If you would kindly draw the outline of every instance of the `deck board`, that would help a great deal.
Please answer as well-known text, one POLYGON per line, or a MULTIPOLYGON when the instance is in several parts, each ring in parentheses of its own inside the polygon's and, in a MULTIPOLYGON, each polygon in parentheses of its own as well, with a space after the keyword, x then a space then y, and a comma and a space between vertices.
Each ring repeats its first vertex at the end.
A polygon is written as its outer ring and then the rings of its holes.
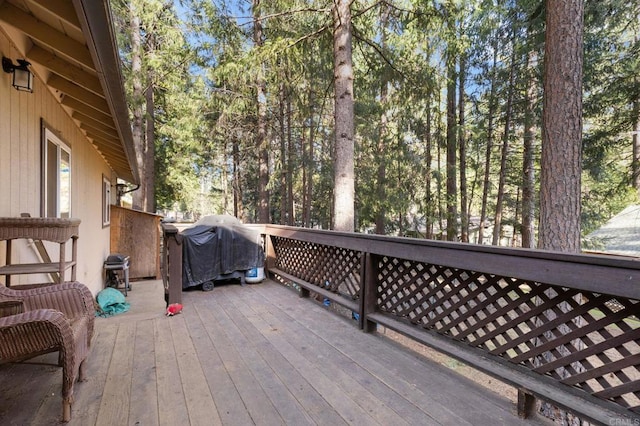
MULTIPOLYGON (((244 309, 241 315, 236 315, 235 320, 252 343, 255 351, 259 353, 275 372, 279 378, 305 409, 312 422, 319 424, 335 425, 346 424, 334 409, 286 357, 271 337, 276 330, 270 326, 264 334, 261 330, 265 323, 246 303, 239 305, 244 309)), ((243 292, 243 296, 248 293, 243 292)))
POLYGON ((223 424, 233 426, 252 424, 251 418, 238 391, 226 369, 218 351, 209 336, 200 316, 199 310, 207 310, 206 306, 196 306, 183 312, 189 323, 190 334, 196 350, 199 355, 199 360, 207 382, 212 384, 210 389, 220 417, 223 424))
MULTIPOLYGON (((135 341, 135 323, 126 323, 119 327, 115 342, 115 346, 118 350, 114 351, 107 373, 104 389, 96 424, 100 426, 105 425, 128 424, 129 404, 132 398, 131 391, 131 380, 133 372, 133 364, 135 341)), ((80 386, 75 386, 75 392, 79 391, 80 386)))
MULTIPOLYGON (((330 425, 350 424, 355 425, 533 425, 536 421, 523 421, 516 416, 514 404, 448 369, 397 344, 380 334, 365 334, 357 329, 355 321, 335 314, 309 299, 301 299, 291 290, 268 281, 258 285, 219 285, 212 292, 190 291, 183 293, 184 314, 173 317, 163 316, 162 286, 158 281, 138 282, 129 294, 130 312, 110 318, 98 318, 92 350, 86 366, 87 380, 76 384, 71 425, 123 424, 158 425, 330 425)), ((0 424, 56 425, 61 418, 60 369, 50 365, 9 364, 0 366, 0 424)), ((55 353, 46 359, 55 361, 55 353)))
POLYGON ((189 418, 187 406, 183 390, 184 385, 181 381, 176 352, 168 323, 154 320, 155 364, 156 368, 158 399, 158 405, 160 425, 164 425, 168 426, 189 423, 189 418))
MULTIPOLYGON (((412 424, 445 424, 468 425, 473 424, 466 421, 453 410, 440 404, 428 394, 422 391, 414 381, 415 367, 411 364, 403 364, 398 368, 401 352, 393 351, 389 357, 386 348, 371 344, 372 335, 365 335, 361 333, 350 333, 354 325, 339 317, 332 315, 328 317, 320 309, 305 310, 309 320, 308 324, 300 324, 293 335, 311 331, 325 342, 332 342, 317 346, 322 351, 331 350, 341 354, 344 359, 339 365, 348 366, 345 370, 346 374, 360 374, 360 380, 366 381, 370 390, 377 389, 381 401, 385 401, 410 420, 412 424), (401 370, 408 365, 412 368, 406 371, 401 370), (381 363, 385 358, 389 365, 381 363), (397 397, 404 401, 399 403, 397 397)), ((293 305, 285 304, 274 298, 274 305, 279 309, 273 309, 274 314, 280 316, 279 323, 296 323, 297 308, 293 305)))
MULTIPOLYGON (((374 413, 385 424, 412 424, 429 422, 433 421, 424 411, 401 396, 381 380, 371 380, 370 372, 331 345, 326 343, 314 346, 313 351, 305 350, 306 356, 317 360, 316 368, 329 370, 330 375, 351 393, 358 396, 359 403, 367 405, 370 412, 374 413)), ((282 328, 288 323, 293 332, 285 337, 298 348, 309 348, 309 342, 301 337, 309 334, 307 330, 287 316, 276 317, 278 310, 272 310, 264 309, 264 304, 253 303, 244 306, 260 306, 262 314, 255 320, 263 321, 272 328, 282 328)), ((258 302, 253 298, 249 298, 250 302, 258 302)), ((239 309, 243 309, 242 304, 238 304, 239 309)))
POLYGON ((464 381, 455 373, 408 352, 386 344, 373 344, 371 339, 382 339, 378 336, 350 332, 353 326, 337 315, 328 315, 321 309, 305 309, 304 305, 287 303, 288 289, 280 287, 266 294, 267 299, 276 306, 280 315, 287 315, 290 321, 296 321, 303 315, 307 316, 306 326, 314 333, 354 360, 359 361, 372 375, 382 376, 385 383, 418 406, 426 410, 425 414, 434 418, 439 424, 491 424, 496 421, 496 416, 505 416, 504 410, 493 404, 493 395, 471 381, 464 381), (464 400, 466 409, 460 410, 451 401, 464 400), (465 387, 464 398, 460 394, 460 385, 465 387))
MULTIPOLYGON (((91 425, 96 423, 104 391, 104 385, 106 381, 110 363, 115 350, 115 343, 118 331, 118 327, 98 327, 93 338, 91 352, 85 366, 85 381, 77 384, 74 393, 74 402, 72 408, 72 420, 78 424, 82 424, 91 425)), ((54 413, 58 415, 60 400, 54 413)))
POLYGON ((213 426, 221 424, 221 420, 218 414, 214 400, 211 393, 209 385, 206 380, 190 335, 188 329, 184 316, 178 316, 169 321, 175 351, 178 356, 177 359, 179 371, 190 423, 193 425, 208 425, 213 426))
POLYGON ((233 343, 239 355, 248 367, 285 424, 308 425, 313 423, 303 408, 286 386, 286 380, 283 381, 263 357, 262 353, 245 334, 246 330, 242 327, 240 315, 233 315, 238 312, 234 309, 227 311, 225 307, 224 298, 211 307, 217 322, 233 343))
POLYGON ((246 363, 240 352, 229 337, 228 332, 219 321, 221 317, 220 312, 215 312, 215 306, 209 305, 199 311, 204 325, 222 360, 225 368, 236 388, 253 422, 258 424, 273 425, 283 424, 283 420, 266 393, 253 373, 251 365, 246 363))
POLYGON ((158 411, 158 399, 155 361, 154 328, 153 320, 145 320, 137 322, 134 351, 135 355, 133 359, 131 382, 131 391, 135 397, 131 398, 131 402, 129 408, 129 424, 143 424, 146 426, 155 426, 159 425, 158 411))
MULTIPOLYGON (((370 418, 352 399, 351 395, 338 388, 333 384, 333 380, 327 372, 317 367, 314 361, 307 358, 304 352, 296 348, 283 338, 282 333, 279 329, 268 327, 264 328, 262 322, 258 322, 258 326, 263 330, 256 330, 267 334, 269 343, 273 348, 277 348, 294 370, 284 370, 280 373, 283 381, 288 382, 288 377, 290 374, 299 375, 303 378, 326 400, 333 405, 336 410, 342 411, 344 415, 360 418, 364 422, 375 423, 374 419, 370 418)), ((218 298, 222 300, 219 304, 231 307, 235 307, 224 298, 218 298)), ((245 319, 243 315, 235 309, 237 321, 245 319)), ((250 324, 249 327, 254 327, 255 324, 250 324)), ((291 390, 297 394, 297 390, 291 390)))
MULTIPOLYGON (((354 418, 361 418, 366 422, 375 422, 385 425, 407 425, 406 421, 379 399, 372 395, 366 387, 356 381, 346 372, 351 370, 356 363, 331 350, 331 345, 327 343, 316 345, 311 338, 316 337, 302 330, 296 329, 291 333, 284 334, 276 334, 277 338, 274 342, 277 347, 289 345, 308 362, 306 369, 322 371, 323 375, 330 379, 332 389, 334 382, 339 384, 340 395, 333 391, 332 398, 348 398, 360 407, 352 414, 354 418), (362 412, 367 413, 364 418, 362 412)), ((262 317, 254 317, 252 325, 258 328, 262 333, 273 334, 272 330, 284 330, 297 324, 293 321, 286 324, 278 321, 272 316, 264 312, 262 317)), ((242 300, 229 301, 239 310, 250 309, 250 306, 258 303, 242 303, 246 293, 252 293, 252 289, 241 295, 242 300)), ((245 311, 238 317, 247 319, 251 317, 249 312, 245 311)), ((254 302, 256 298, 247 298, 250 302, 254 302)))
POLYGON ((56 399, 59 409, 61 402, 60 396, 62 375, 61 371, 56 365, 58 357, 56 352, 38 357, 22 364, 14 364, 2 366, 7 368, 0 370, 1 383, 0 390, 0 414, 1 424, 14 425, 21 425, 28 424, 33 420, 38 418, 40 412, 45 409, 50 399, 56 399), (38 394, 29 390, 36 387, 42 390, 38 394), (21 410, 25 406, 29 406, 31 410, 21 410), (20 386, 15 386, 16 381, 20 386), (9 413, 17 413, 13 416, 9 413), (5 416, 7 421, 4 421, 5 416))

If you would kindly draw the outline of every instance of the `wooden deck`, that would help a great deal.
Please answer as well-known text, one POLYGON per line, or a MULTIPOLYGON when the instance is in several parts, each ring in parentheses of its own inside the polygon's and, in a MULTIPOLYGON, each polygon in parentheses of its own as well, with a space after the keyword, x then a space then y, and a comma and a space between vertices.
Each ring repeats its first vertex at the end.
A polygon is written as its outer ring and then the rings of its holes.
MULTIPOLYGON (((129 313, 97 321, 92 351, 87 363, 87 381, 76 384, 71 425, 269 425, 342 424, 373 425, 533 425, 535 421, 518 419, 513 403, 440 365, 400 346, 381 334, 364 334, 350 321, 309 300, 298 298, 294 292, 270 281, 257 285, 222 285, 209 292, 194 291, 184 293, 184 313, 174 317, 165 317, 161 283, 157 281, 134 282, 128 299, 132 306, 129 313)), ((50 365, 32 364, 0 365, 0 425, 56 425, 61 417, 60 370, 50 365)), ((38 361, 55 362, 54 353, 38 361)))

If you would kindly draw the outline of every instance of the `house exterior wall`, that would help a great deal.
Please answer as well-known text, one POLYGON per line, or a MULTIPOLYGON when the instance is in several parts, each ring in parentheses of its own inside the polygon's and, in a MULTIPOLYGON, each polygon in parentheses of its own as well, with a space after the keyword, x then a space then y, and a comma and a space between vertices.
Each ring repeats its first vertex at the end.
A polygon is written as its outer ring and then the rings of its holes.
MULTIPOLYGON (((11 85, 11 75, 0 71, 0 217, 14 217, 26 212, 35 217, 41 216, 41 120, 71 148, 71 216, 81 219, 78 243, 78 259, 76 279, 89 287, 95 295, 103 286, 104 278, 103 263, 109 253, 110 236, 109 227, 102 227, 102 193, 103 175, 108 177, 114 185, 115 179, 111 170, 100 154, 86 138, 46 86, 34 75, 34 93, 16 91, 11 85)), ((12 263, 31 263, 37 261, 35 250, 23 240, 16 240, 13 244, 12 263)), ((14 60, 22 57, 0 31, 0 54, 14 60)), ((11 285, 46 282, 50 280, 44 275, 12 276, 11 285)), ((58 258, 57 244, 45 244, 52 259, 58 258)), ((5 264, 6 245, 0 241, 0 265, 5 264)), ((68 243, 67 254, 71 255, 71 243, 68 243)), ((66 280, 71 276, 68 270, 66 280)), ((0 277, 0 282, 4 282, 4 277, 0 277)))

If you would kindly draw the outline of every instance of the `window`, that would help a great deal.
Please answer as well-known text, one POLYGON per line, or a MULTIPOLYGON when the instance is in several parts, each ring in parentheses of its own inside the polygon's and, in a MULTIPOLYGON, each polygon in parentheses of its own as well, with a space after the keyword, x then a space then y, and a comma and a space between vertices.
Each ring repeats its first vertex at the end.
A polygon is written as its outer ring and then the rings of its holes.
POLYGON ((103 175, 102 186, 103 213, 102 214, 102 223, 103 227, 110 226, 110 216, 111 194, 111 182, 107 177, 103 175))
POLYGON ((44 128, 43 135, 43 171, 42 212, 44 217, 71 218, 71 150, 67 145, 48 128, 44 128))

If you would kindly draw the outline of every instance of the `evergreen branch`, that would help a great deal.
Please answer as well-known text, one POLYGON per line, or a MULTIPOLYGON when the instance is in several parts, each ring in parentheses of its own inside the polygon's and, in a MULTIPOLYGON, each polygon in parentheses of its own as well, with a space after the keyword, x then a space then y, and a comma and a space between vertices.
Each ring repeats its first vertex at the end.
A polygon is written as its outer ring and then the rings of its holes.
POLYGON ((269 15, 262 16, 258 18, 260 20, 280 17, 283 16, 291 15, 299 13, 310 12, 316 12, 325 13, 330 12, 330 8, 315 9, 317 8, 303 8, 301 9, 293 10, 284 12, 276 13, 269 15))
POLYGON ((387 57, 378 45, 369 40, 365 38, 360 36, 355 26, 353 27, 353 36, 358 40, 366 44, 375 50, 386 63, 396 72, 401 76, 405 77, 403 72, 396 67, 387 57))
POLYGON ((387 2, 383 0, 380 0, 378 1, 366 8, 356 12, 355 14, 352 14, 352 19, 360 16, 366 13, 370 10, 384 3, 386 4, 387 2))
POLYGON ((227 18, 238 20, 251 20, 251 22, 247 22, 243 25, 251 24, 255 21, 261 21, 269 19, 274 18, 308 12, 315 13, 326 13, 332 10, 328 8, 323 8, 319 9, 315 8, 303 8, 301 9, 291 10, 257 17, 235 16, 234 17, 228 16, 227 18))
POLYGON ((300 37, 293 42, 288 46, 289 48, 294 46, 303 41, 314 37, 329 29, 329 25, 324 25, 317 30, 313 32, 300 37))

